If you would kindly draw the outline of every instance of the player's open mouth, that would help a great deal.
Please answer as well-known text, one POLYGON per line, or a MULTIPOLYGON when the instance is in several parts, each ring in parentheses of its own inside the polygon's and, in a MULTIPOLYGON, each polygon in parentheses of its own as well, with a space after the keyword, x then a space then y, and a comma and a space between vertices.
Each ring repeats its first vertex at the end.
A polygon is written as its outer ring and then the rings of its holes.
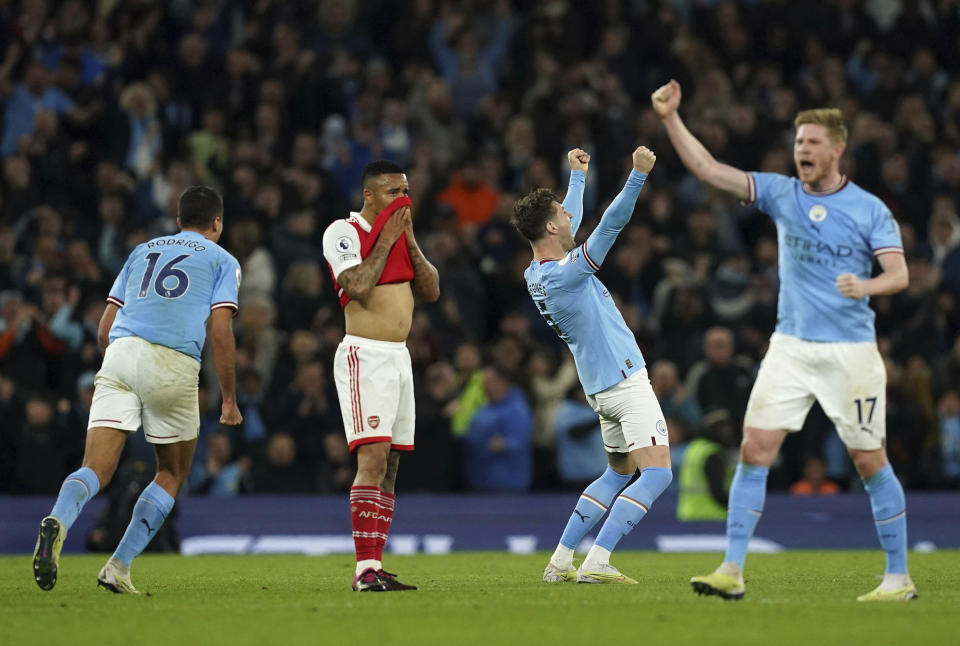
POLYGON ((800 162, 799 160, 799 166, 804 169, 812 169, 814 166, 813 162, 805 160, 801 160, 800 162))

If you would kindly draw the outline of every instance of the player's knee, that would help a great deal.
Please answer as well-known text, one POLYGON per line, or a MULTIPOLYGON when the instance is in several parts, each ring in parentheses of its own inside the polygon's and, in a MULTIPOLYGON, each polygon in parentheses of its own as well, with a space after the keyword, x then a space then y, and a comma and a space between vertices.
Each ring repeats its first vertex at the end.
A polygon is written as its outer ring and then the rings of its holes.
POLYGON ((869 451, 865 451, 850 449, 848 452, 855 467, 860 476, 865 479, 870 477, 876 473, 886 465, 887 461, 885 455, 882 450, 869 451))
POLYGON ((759 466, 769 466, 776 454, 776 450, 772 451, 761 443, 746 435, 740 447, 740 456, 741 462, 752 465, 759 466))

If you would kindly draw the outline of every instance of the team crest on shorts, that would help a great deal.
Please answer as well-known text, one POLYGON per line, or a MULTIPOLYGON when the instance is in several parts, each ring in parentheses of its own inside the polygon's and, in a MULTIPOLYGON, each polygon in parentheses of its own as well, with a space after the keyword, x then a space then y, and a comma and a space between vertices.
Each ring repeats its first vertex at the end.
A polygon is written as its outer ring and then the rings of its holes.
POLYGON ((368 425, 373 429, 375 429, 379 426, 380 422, 379 416, 373 415, 367 418, 368 425))
POLYGON ((808 215, 811 221, 818 223, 822 222, 826 218, 828 213, 827 209, 822 205, 819 204, 815 205, 809 210, 808 215))
POLYGON ((656 422, 656 429, 659 434, 663 435, 667 435, 667 428, 664 420, 661 419, 656 422))

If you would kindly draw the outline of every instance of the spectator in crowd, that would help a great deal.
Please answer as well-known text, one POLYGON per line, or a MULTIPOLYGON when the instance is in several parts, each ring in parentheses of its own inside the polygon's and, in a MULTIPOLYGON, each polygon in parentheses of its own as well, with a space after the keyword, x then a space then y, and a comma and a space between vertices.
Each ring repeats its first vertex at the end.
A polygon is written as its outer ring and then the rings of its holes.
POLYGON ((825 464, 822 458, 812 454, 805 460, 803 471, 803 477, 792 484, 789 489, 789 494, 797 496, 833 495, 839 492, 839 487, 827 478, 825 464))
POLYGON ((717 409, 706 414, 703 418, 700 434, 687 443, 679 473, 677 508, 677 519, 681 521, 721 521, 726 519, 728 494, 736 460, 730 453, 737 444, 737 436, 731 415, 724 409, 717 409))
POLYGON ((483 370, 483 385, 488 403, 477 410, 470 424, 465 440, 465 469, 469 488, 474 491, 527 491, 531 485, 533 476, 532 449, 533 414, 523 392, 500 367, 492 364, 483 370))
POLYGON ((741 425, 753 380, 750 367, 743 358, 735 356, 734 337, 729 328, 717 326, 707 330, 703 338, 703 359, 692 367, 687 376, 686 389, 696 400, 701 410, 710 411, 721 409, 726 410, 732 417, 737 428, 741 425))
POLYGON ((232 450, 229 437, 223 432, 217 432, 206 436, 205 458, 203 463, 195 462, 188 479, 188 489, 191 494, 207 495, 224 497, 235 496, 251 486, 246 482, 249 466, 249 460, 245 458, 236 461, 232 460, 232 450))

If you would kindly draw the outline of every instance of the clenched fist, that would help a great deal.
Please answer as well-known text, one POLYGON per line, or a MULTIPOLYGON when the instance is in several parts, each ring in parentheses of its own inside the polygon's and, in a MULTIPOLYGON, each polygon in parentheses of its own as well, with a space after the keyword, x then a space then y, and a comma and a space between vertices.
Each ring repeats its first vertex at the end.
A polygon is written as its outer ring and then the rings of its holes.
POLYGON ((634 170, 640 173, 647 174, 652 170, 656 160, 656 155, 645 146, 640 146, 633 152, 632 157, 634 170))
POLYGON ((679 83, 675 80, 671 79, 668 83, 657 89, 651 96, 651 102, 654 109, 657 114, 661 119, 665 118, 674 113, 678 109, 681 98, 681 88, 679 83))
POLYGON ((863 282, 859 277, 851 273, 846 273, 838 276, 836 280, 836 285, 841 294, 847 298, 856 299, 862 299, 867 295, 863 282))
POLYGON ((571 170, 579 170, 587 173, 590 159, 590 155, 578 147, 568 152, 568 160, 571 170))

